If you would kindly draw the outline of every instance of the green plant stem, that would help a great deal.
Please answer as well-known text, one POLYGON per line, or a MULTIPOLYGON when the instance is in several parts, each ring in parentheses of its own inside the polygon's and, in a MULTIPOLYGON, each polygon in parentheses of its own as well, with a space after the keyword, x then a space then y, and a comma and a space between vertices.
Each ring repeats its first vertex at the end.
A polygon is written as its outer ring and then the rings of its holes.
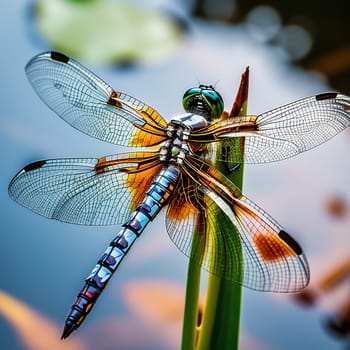
POLYGON ((201 280, 201 265, 200 263, 205 253, 205 233, 201 231, 203 229, 203 225, 199 225, 200 221, 205 220, 203 216, 204 213, 200 213, 197 224, 193 234, 191 249, 191 256, 196 256, 197 260, 191 259, 189 261, 187 277, 186 296, 185 306, 181 350, 194 350, 197 343, 197 331, 199 312, 199 300, 201 280))
POLYGON ((223 349, 238 349, 239 340, 241 297, 242 289, 240 285, 232 283, 216 276, 213 275, 209 277, 207 295, 207 301, 203 318, 203 323, 200 332, 199 342, 197 348, 198 350, 223 349))
MULTIPOLYGON (((197 259, 190 259, 188 269, 182 343, 181 350, 211 350, 209 349, 231 350, 238 349, 239 339, 241 304, 242 290, 241 285, 230 282, 213 275, 209 275, 207 295, 206 303, 200 329, 199 338, 197 333, 198 317, 198 306, 200 289, 201 269, 197 259)), ((229 117, 246 114, 249 72, 248 68, 243 75, 240 87, 229 117)), ((196 229, 193 235, 191 251, 191 256, 200 256, 199 261, 205 255, 205 241, 200 239, 206 235, 196 229)), ((242 189, 244 167, 242 162, 240 167, 231 174, 227 175, 239 189, 242 189)), ((237 138, 233 147, 240 152, 243 160, 244 140, 237 138)), ((239 240, 239 234, 233 224, 227 227, 227 234, 231 234, 239 240)), ((220 161, 213 165, 226 174, 227 170, 220 161)), ((238 243, 237 253, 243 262, 241 246, 238 243)), ((222 153, 226 143, 222 142, 218 152, 222 153)), ((220 216, 226 213, 218 212, 217 220, 220 220, 220 216)), ((205 218, 201 216, 200 220, 205 218)), ((243 268, 243 266, 237 268, 243 268)))
MULTIPOLYGON (((214 275, 209 275, 206 303, 204 311, 202 324, 199 337, 197 350, 211 350, 209 349, 231 350, 238 349, 239 343, 240 323, 242 288, 240 284, 231 282, 218 277, 214 275)), ((229 116, 232 117, 240 115, 246 115, 247 111, 249 72, 248 67, 243 75, 239 90, 229 116)), ((242 161, 239 168, 232 173, 227 175, 234 184, 241 190, 243 186, 244 165, 242 161)), ((240 152, 241 159, 243 159, 244 145, 244 139, 238 138, 234 140, 234 148, 240 152)), ((227 170, 222 162, 217 162, 213 165, 219 170, 225 174, 227 170)), ((224 233, 234 235, 239 238, 239 233, 233 225, 226 229, 232 231, 224 233)), ((237 244, 237 253, 243 262, 241 246, 237 244)), ((217 152, 221 154, 226 143, 222 142, 217 152)), ((219 214, 217 220, 221 220, 219 214)), ((243 270, 240 277, 243 278, 243 270)), ((240 268, 242 270, 243 264, 240 268)))
MULTIPOLYGON (((210 274, 208 280, 208 284, 206 302, 197 350, 204 350, 216 349, 225 350, 231 350, 238 349, 239 343, 240 320, 241 308, 242 288, 240 284, 234 283, 223 279, 214 275, 210 274)), ((240 180, 240 184, 242 183, 243 173, 243 165, 236 175, 240 180)), ((239 234, 234 226, 232 225, 230 234, 239 236, 239 234)), ((242 256, 242 251, 236 253, 242 256)))
POLYGON ((201 271, 201 267, 197 264, 190 261, 188 266, 187 279, 186 296, 183 327, 182 334, 182 339, 181 350, 191 350, 195 349, 196 340, 197 336, 198 312, 199 297, 200 291, 201 271))

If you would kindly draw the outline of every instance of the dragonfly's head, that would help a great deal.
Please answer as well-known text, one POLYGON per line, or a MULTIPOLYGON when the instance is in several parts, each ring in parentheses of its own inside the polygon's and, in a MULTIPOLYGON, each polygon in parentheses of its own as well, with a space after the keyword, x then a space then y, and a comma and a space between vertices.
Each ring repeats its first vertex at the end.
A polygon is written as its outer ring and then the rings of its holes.
POLYGON ((200 85, 199 87, 191 88, 186 91, 184 95, 182 100, 184 108, 187 112, 196 114, 201 115, 209 121, 216 119, 220 117, 224 109, 224 103, 222 98, 220 94, 216 91, 212 85, 200 85))

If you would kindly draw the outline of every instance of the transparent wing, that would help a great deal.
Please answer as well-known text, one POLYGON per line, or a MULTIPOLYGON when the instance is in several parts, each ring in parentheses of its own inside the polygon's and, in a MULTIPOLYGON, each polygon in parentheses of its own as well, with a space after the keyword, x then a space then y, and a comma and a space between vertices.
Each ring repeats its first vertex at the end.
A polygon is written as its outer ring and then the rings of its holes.
POLYGON ((225 140, 225 154, 217 153, 215 145, 210 146, 206 155, 207 158, 224 160, 232 162, 261 163, 282 160, 313 148, 328 140, 350 125, 350 97, 335 93, 327 93, 306 98, 275 109, 257 116, 238 117, 218 121, 207 128, 193 132, 191 136, 191 142, 219 142, 225 140), (233 139, 231 146, 228 138, 244 137, 244 160, 237 150, 237 144, 233 139))
MULTIPOLYGON (((179 249, 193 261, 211 273, 233 282, 237 283, 244 284, 242 270, 243 264, 243 260, 241 252, 242 248, 242 243, 238 231, 228 218, 210 197, 203 192, 198 184, 188 179, 184 178, 183 182, 180 183, 176 191, 176 197, 173 197, 169 205, 166 220, 167 231, 171 239, 179 249)), ((255 286, 251 284, 247 286, 252 288, 255 286)))
POLYGON ((65 121, 78 130, 98 139, 123 146, 149 146, 157 144, 163 141, 166 134, 164 130, 167 124, 157 112, 142 102, 126 94, 114 91, 110 86, 77 62, 61 54, 53 52, 46 52, 35 57, 26 65, 26 71, 28 78, 34 89, 42 100, 65 121))
POLYGON ((36 213, 52 219, 75 224, 96 225, 107 225, 121 223, 125 221, 143 198, 142 188, 147 187, 160 167, 157 154, 151 153, 144 153, 140 152, 100 158, 86 158, 45 160, 32 163, 23 168, 11 181, 9 187, 9 194, 12 199, 36 213))
POLYGON ((168 211, 167 229, 171 238, 181 251, 199 263, 211 273, 253 289, 267 291, 289 292, 301 289, 307 285, 309 280, 309 270, 306 258, 300 246, 283 228, 258 206, 243 196, 237 187, 218 171, 197 158, 191 157, 185 160, 183 170, 190 180, 186 180, 192 189, 190 198, 186 193, 186 187, 189 188, 188 184, 181 189, 177 190, 176 200, 171 200, 168 211), (184 213, 174 209, 187 200, 190 205, 184 213), (197 233, 197 238, 193 239, 193 232, 197 233))
POLYGON ((195 183, 188 177, 180 173, 180 177, 177 184, 176 188, 173 193, 169 203, 166 218, 166 225, 168 234, 177 247, 188 256, 196 260, 197 262, 200 261, 201 254, 191 254, 191 245, 192 237, 195 231, 199 226, 204 225, 206 221, 203 209, 204 209, 203 194, 198 189, 198 185, 195 183))

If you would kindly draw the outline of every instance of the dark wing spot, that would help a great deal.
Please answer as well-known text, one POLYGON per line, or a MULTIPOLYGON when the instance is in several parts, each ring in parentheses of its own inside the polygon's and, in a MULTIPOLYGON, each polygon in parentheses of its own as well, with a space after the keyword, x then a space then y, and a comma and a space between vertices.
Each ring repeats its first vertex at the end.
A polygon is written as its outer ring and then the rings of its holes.
POLYGON ((30 164, 29 164, 22 169, 26 172, 38 169, 42 167, 42 166, 46 164, 46 161, 44 160, 40 160, 42 161, 37 161, 30 164))
POLYGON ((332 92, 328 92, 330 93, 323 93, 315 96, 316 98, 316 100, 323 100, 336 98, 337 94, 338 93, 332 92))
POLYGON ((301 255, 302 253, 302 249, 298 243, 287 233, 285 231, 281 230, 278 235, 297 255, 301 255))
POLYGON ((59 61, 64 63, 68 63, 69 59, 70 58, 65 55, 61 53, 57 52, 52 51, 54 52, 51 52, 51 58, 54 60, 59 61))

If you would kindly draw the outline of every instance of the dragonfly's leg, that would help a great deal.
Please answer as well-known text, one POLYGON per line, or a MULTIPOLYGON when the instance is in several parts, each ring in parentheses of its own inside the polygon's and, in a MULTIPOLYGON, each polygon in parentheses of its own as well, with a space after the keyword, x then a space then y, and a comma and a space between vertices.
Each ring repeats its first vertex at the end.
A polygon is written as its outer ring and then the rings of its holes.
POLYGON ((228 175, 232 173, 240 168, 241 163, 237 162, 238 163, 235 163, 232 167, 228 168, 228 175))

